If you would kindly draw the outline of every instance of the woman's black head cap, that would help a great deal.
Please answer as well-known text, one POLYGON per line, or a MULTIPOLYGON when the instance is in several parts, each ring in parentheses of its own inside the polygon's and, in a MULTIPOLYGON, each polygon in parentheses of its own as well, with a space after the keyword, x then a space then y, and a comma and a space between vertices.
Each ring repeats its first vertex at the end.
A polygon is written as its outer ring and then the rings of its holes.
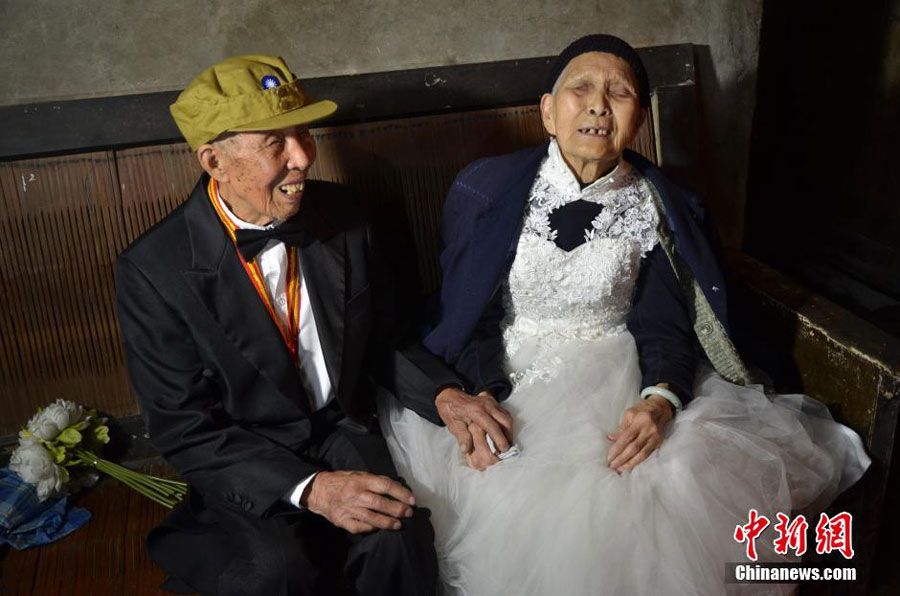
POLYGON ((582 54, 590 52, 603 52, 612 54, 621 58, 629 64, 637 80, 640 105, 648 108, 650 101, 650 89, 645 68, 635 49, 625 41, 615 36, 604 34, 593 34, 585 36, 574 41, 562 51, 553 63, 547 83, 547 93, 551 92, 557 80, 571 60, 582 54))

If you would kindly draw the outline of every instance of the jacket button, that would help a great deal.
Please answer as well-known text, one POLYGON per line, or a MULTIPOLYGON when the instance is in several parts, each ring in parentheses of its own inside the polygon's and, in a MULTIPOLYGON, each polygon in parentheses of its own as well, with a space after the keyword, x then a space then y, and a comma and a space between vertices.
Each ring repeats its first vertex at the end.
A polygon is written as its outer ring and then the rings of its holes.
POLYGON ((214 377, 215 376, 215 372, 211 369, 207 368, 204 368, 201 372, 202 376, 205 378, 209 379, 214 377))
POLYGON ((708 323, 706 323, 702 325, 700 329, 700 333, 704 335, 709 335, 712 331, 712 325, 708 323))

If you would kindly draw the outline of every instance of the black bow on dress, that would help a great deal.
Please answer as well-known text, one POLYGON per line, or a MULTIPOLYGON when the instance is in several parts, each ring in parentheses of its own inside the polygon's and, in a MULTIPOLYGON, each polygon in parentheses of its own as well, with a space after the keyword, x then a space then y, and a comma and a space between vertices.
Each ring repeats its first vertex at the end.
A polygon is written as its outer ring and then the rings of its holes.
POLYGON ((551 212, 549 216, 550 228, 557 231, 557 235, 554 241, 557 246, 566 251, 570 251, 585 242, 585 231, 592 229, 592 222, 603 209, 603 205, 579 199, 562 206, 551 212))

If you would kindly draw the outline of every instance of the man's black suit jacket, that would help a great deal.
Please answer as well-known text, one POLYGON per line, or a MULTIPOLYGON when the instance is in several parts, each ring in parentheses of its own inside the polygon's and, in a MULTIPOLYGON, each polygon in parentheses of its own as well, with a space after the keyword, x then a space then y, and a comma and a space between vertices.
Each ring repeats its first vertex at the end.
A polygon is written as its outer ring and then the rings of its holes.
MULTIPOLYGON (((207 196, 208 177, 204 175, 188 200, 126 249, 117 262, 116 282, 119 320, 126 348, 128 369, 154 446, 204 498, 261 517, 300 481, 318 469, 294 452, 311 436, 310 406, 298 372, 276 326, 241 265, 235 249, 207 196)), ((345 415, 365 423, 372 420, 375 391, 372 378, 397 396, 403 404, 439 424, 433 400, 437 386, 460 382, 456 374, 415 343, 401 344, 394 290, 372 246, 371 235, 358 203, 347 188, 330 183, 309 180, 298 215, 312 240, 299 253, 333 391, 345 415)))

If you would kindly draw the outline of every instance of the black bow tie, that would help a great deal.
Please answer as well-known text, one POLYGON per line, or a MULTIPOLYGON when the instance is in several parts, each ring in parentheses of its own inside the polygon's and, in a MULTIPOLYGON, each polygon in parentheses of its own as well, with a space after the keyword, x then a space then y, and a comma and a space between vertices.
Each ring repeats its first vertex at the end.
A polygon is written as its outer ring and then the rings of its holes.
POLYGON ((244 259, 248 262, 255 258, 271 239, 277 240, 292 246, 302 247, 307 244, 307 233, 303 226, 295 222, 288 221, 274 228, 261 230, 251 229, 241 229, 235 230, 236 245, 244 259))

